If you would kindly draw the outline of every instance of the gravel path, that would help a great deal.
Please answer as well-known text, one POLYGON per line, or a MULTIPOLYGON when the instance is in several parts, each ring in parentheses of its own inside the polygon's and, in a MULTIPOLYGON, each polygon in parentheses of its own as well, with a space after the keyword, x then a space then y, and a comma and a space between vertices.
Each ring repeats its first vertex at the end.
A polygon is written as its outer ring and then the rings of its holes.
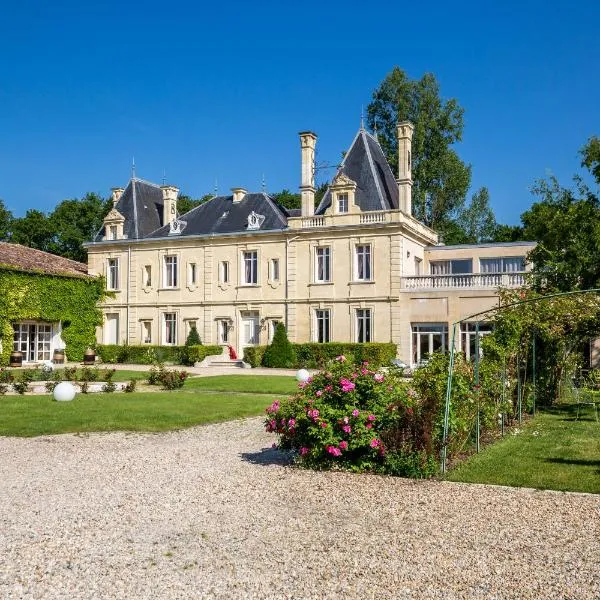
POLYGON ((30 439, 0 438, 0 599, 90 598, 107 599, 237 598, 310 599, 547 598, 600 599, 600 497, 595 496, 330 473, 313 473, 284 466, 281 454, 269 448, 274 439, 263 432, 258 418, 162 434, 103 434, 50 436, 30 439))

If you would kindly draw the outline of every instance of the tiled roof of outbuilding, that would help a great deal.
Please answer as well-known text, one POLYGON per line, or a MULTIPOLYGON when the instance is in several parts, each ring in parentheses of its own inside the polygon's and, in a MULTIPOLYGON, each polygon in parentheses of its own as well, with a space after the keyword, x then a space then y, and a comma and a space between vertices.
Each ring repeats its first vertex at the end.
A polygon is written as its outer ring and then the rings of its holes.
MULTIPOLYGON (((397 184, 391 169, 377 140, 364 129, 360 128, 338 171, 343 173, 357 184, 355 200, 362 211, 369 211, 398 209, 399 203, 397 184)), ((315 214, 323 214, 331 205, 331 191, 328 189, 317 209, 315 214)))
POLYGON ((87 275, 88 271, 87 265, 79 262, 62 257, 39 250, 16 244, 0 242, 0 268, 4 266, 17 270, 55 275, 83 277, 87 275))

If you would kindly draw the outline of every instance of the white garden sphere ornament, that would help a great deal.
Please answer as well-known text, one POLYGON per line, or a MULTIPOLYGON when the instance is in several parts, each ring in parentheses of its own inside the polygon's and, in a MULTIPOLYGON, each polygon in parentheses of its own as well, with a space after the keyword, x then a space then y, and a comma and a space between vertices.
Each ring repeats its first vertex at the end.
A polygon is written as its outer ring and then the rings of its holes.
POLYGON ((310 377, 310 376, 309 372, 305 369, 299 369, 297 372, 296 377, 297 381, 302 382, 306 382, 310 377))
POLYGON ((54 389, 53 393, 55 401, 71 401, 75 398, 76 392, 75 387, 69 382, 60 382, 54 389))

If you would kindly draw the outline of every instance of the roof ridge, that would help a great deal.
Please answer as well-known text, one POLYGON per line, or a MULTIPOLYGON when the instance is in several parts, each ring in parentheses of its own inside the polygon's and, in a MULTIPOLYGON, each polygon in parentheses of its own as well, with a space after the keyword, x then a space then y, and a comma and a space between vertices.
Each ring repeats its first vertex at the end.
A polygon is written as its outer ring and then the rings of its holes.
MULTIPOLYGON (((365 149, 367 156, 372 175, 374 179, 379 198, 381 204, 382 210, 386 210, 385 204, 378 175, 375 170, 374 164, 370 149, 368 144, 368 140, 364 140, 365 149)), ((365 129, 361 130, 366 133, 365 129)))
POLYGON ((273 207, 278 216, 279 220, 286 226, 288 226, 287 219, 284 219, 279 206, 268 194, 264 192, 262 192, 258 193, 264 196, 268 203, 270 203, 273 207))
POLYGON ((132 177, 130 181, 139 182, 156 188, 161 189, 161 186, 157 184, 141 178, 136 177, 132 177))

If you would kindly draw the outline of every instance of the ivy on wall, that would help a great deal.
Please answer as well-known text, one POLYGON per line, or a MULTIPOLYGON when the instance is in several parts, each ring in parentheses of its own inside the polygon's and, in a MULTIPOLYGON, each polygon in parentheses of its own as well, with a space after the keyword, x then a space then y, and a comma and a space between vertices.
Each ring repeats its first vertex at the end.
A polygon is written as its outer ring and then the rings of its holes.
POLYGON ((82 361, 85 348, 95 344, 95 328, 102 324, 102 314, 96 304, 106 296, 103 278, 68 277, 17 271, 4 267, 0 267, 0 338, 2 342, 2 351, 0 355, 0 365, 7 365, 13 348, 13 322, 25 320, 35 320, 53 322, 62 321, 62 338, 66 345, 66 351, 68 360, 82 361))

